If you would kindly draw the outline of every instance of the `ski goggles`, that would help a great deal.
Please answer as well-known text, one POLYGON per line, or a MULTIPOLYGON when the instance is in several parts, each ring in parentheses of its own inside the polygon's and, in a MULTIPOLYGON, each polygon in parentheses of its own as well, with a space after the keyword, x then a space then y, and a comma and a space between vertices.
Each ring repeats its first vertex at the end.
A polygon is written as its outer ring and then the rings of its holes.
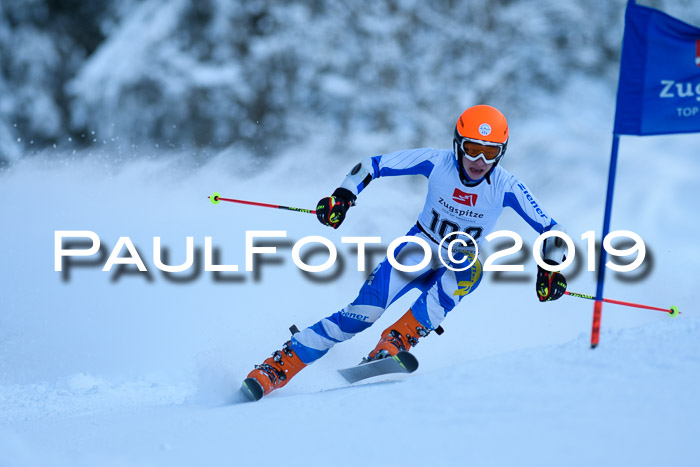
POLYGON ((461 138, 461 147, 466 158, 475 163, 480 157, 486 164, 492 164, 499 160, 503 153, 504 145, 499 143, 491 143, 482 141, 474 140, 467 138, 461 138))

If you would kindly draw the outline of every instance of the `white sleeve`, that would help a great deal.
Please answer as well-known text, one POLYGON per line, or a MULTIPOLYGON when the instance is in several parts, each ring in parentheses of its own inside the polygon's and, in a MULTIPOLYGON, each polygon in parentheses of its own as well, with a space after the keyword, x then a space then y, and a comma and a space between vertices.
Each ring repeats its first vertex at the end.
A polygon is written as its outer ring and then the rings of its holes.
POLYGON ((340 186, 357 195, 374 179, 387 176, 412 175, 423 175, 428 177, 435 165, 432 160, 441 152, 431 148, 422 148, 418 149, 403 150, 364 159, 354 167, 346 177, 340 186))

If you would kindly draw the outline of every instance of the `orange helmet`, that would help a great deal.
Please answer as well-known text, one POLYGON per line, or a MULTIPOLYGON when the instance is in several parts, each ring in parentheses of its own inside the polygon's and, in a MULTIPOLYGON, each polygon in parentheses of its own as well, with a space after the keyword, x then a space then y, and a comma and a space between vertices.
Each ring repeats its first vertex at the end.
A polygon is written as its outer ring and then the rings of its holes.
POLYGON ((476 105, 465 110, 459 118, 455 128, 453 143, 455 154, 461 174, 463 175, 462 161, 464 157, 474 161, 481 158, 488 164, 493 165, 486 175, 487 182, 488 177, 493 169, 503 157, 507 148, 509 133, 507 120, 503 114, 495 108, 487 105, 476 105))

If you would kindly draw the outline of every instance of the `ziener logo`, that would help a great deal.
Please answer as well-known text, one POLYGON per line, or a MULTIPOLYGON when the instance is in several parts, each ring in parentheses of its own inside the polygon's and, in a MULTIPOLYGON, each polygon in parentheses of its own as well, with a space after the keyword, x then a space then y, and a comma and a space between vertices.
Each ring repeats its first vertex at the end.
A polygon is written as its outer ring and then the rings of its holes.
POLYGON ((477 194, 473 193, 466 193, 456 188, 455 189, 453 195, 453 200, 458 203, 468 206, 475 206, 477 199, 477 194))

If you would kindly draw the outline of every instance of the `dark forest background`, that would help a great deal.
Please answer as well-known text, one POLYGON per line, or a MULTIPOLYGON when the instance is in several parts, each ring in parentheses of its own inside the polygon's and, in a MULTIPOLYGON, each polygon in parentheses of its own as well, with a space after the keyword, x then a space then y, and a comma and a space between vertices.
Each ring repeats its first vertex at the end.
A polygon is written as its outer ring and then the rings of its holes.
MULTIPOLYGON (((448 133, 455 117, 465 106, 486 102, 500 107, 509 115, 546 111, 557 99, 548 99, 578 79, 604 80, 613 90, 616 85, 625 2, 621 0, 445 0, 433 2, 388 0, 357 2, 337 0, 238 1, 220 0, 17 0, 0 2, 0 164, 7 165, 25 155, 50 147, 80 147, 110 144, 120 148, 153 147, 193 150, 235 147, 262 157, 273 156, 278 145, 298 144, 321 132, 341 143, 354 134, 384 134, 407 146, 417 144, 439 131, 448 133)), ((694 0, 643 1, 690 22, 700 22, 700 9, 694 0)))

